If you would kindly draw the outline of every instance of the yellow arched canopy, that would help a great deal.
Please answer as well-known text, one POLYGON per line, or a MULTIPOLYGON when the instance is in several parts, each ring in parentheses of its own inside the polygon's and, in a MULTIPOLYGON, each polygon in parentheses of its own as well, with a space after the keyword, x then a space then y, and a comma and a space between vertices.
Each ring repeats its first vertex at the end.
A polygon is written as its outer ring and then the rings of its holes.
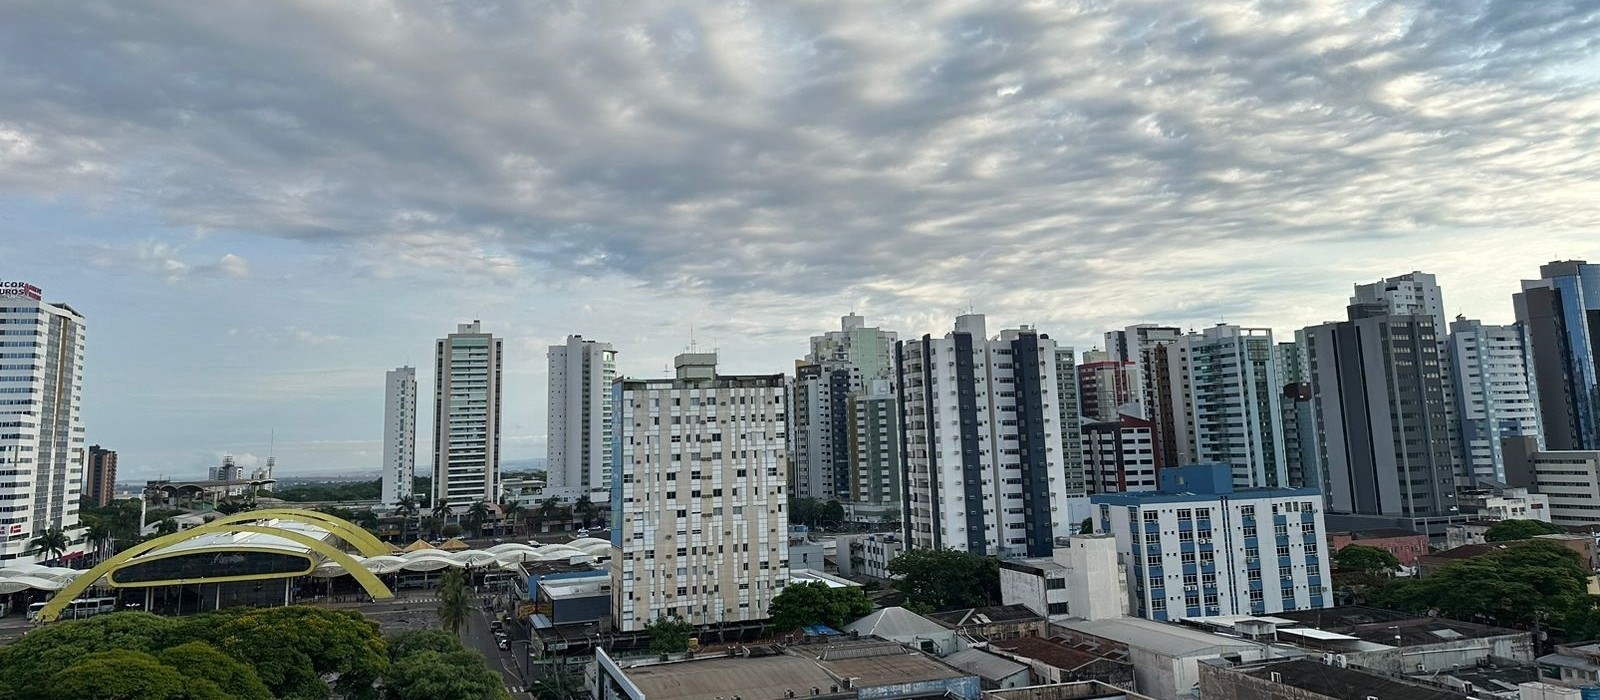
MULTIPOLYGON (((374 599, 390 599, 394 595, 378 578, 353 558, 326 542, 297 532, 229 521, 235 516, 227 516, 198 527, 159 537, 137 545, 115 555, 79 576, 56 593, 38 614, 38 621, 55 622, 62 610, 97 581, 140 555, 202 536, 219 532, 248 532, 275 536, 290 540, 322 555, 351 574, 374 599)), ((266 516, 266 511, 256 511, 234 515, 254 515, 256 520, 277 518, 302 522, 325 528, 344 539, 345 535, 329 527, 341 524, 352 527, 348 522, 325 514, 317 513, 321 518, 307 516, 311 512, 285 509, 266 516)), ((370 545, 347 539, 365 554, 370 545)), ((381 547, 373 555, 388 552, 376 538, 371 539, 381 547)))
POLYGON ((390 553, 392 549, 367 530, 338 517, 317 511, 294 509, 262 509, 264 510, 245 511, 220 517, 206 524, 211 525, 274 519, 280 519, 309 524, 326 529, 354 547, 364 556, 377 556, 390 553))

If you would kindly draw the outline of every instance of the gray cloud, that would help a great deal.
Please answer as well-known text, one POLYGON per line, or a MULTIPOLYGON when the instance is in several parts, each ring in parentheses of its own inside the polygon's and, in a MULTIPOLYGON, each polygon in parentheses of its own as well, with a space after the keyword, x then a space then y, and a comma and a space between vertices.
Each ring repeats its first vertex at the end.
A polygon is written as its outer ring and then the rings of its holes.
MULTIPOLYGON (((762 303, 772 316, 727 322, 729 332, 760 332, 764 319, 814 316, 818 295, 888 308, 908 322, 976 300, 1033 320, 1118 324, 1159 312, 1190 318, 1232 307, 1245 316, 1274 302, 1239 298, 1241 288, 1269 293, 1303 286, 1305 270, 1280 256, 1342 240, 1360 246, 1437 235, 1516 231, 1571 235, 1599 224, 1600 118, 1596 86, 1564 71, 1597 53, 1600 1, 1524 0, 1190 2, 1174 0, 859 3, 471 2, 34 2, 0 9, 0 187, 16 192, 61 193, 152 207, 169 225, 290 237, 325 248, 345 270, 378 278, 431 269, 513 277, 632 279, 664 294, 716 293, 762 303), (1151 279, 1170 281, 1182 292, 1152 293, 1151 279), (1094 292, 1097 309, 1071 307, 1094 292)), ((1337 276, 1369 267, 1347 262, 1314 272, 1337 276)))

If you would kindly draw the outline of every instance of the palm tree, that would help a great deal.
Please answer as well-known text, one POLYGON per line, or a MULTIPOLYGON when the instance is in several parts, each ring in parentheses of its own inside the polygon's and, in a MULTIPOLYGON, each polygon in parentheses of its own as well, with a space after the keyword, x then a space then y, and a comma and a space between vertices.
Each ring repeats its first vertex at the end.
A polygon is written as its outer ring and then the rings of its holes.
POLYGON ((512 533, 514 537, 516 533, 516 525, 522 514, 524 509, 520 502, 514 500, 510 500, 501 503, 502 520, 511 522, 512 528, 512 533))
POLYGON ((493 512, 488 501, 477 501, 472 504, 467 513, 468 531, 472 536, 481 536, 481 526, 485 521, 489 519, 493 512))
POLYGON ((542 525, 546 521, 548 521, 550 517, 560 506, 560 498, 552 496, 539 503, 538 511, 538 515, 542 525))
POLYGON ((574 505, 573 510, 582 514, 583 521, 581 526, 587 528, 590 523, 593 519, 597 508, 588 495, 585 494, 576 500, 574 505))
POLYGON ((49 559, 57 559, 64 554, 71 541, 59 526, 52 526, 43 532, 38 534, 32 542, 31 546, 47 554, 49 559))
POLYGON ((459 634, 460 630, 465 626, 471 610, 470 596, 462 572, 453 568, 447 571, 442 580, 439 592, 439 602, 438 615, 443 628, 455 634, 459 634))
POLYGON ((94 542, 96 559, 98 560, 104 553, 105 545, 111 536, 111 527, 104 518, 97 517, 90 519, 84 519, 87 525, 86 540, 94 542))
POLYGON ((453 510, 448 502, 441 500, 432 507, 432 515, 437 518, 446 519, 454 514, 453 510))
POLYGON ((371 509, 354 511, 352 521, 361 527, 370 531, 376 533, 379 523, 379 518, 371 509))

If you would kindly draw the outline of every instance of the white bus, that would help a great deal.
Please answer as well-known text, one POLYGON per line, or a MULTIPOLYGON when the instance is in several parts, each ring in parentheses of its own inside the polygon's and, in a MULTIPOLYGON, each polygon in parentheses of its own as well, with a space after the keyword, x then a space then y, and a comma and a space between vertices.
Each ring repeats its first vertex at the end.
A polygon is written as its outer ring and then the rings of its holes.
MULTIPOLYGON (((81 598, 73 600, 61 613, 61 618, 70 619, 88 617, 99 614, 114 612, 116 608, 116 597, 99 597, 97 598, 81 598)), ((30 605, 27 612, 27 620, 36 621, 39 613, 47 602, 38 602, 30 605)))

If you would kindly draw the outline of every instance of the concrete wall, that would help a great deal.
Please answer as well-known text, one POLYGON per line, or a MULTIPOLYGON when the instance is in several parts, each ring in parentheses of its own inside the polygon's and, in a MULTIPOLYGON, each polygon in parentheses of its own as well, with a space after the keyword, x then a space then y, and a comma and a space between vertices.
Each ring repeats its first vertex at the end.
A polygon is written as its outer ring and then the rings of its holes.
POLYGON ((1000 575, 1001 601, 1003 605, 1022 604, 1039 616, 1048 616, 1046 593, 1046 581, 1045 577, 1000 567, 1000 575))
POLYGON ((937 694, 942 691, 949 694, 943 697, 954 697, 966 700, 978 700, 982 691, 978 676, 965 676, 956 678, 912 682, 858 689, 856 697, 862 700, 888 700, 937 694))
POLYGON ((1208 665, 1203 665, 1199 668, 1200 700, 1340 700, 1294 687, 1208 665))
POLYGON ((1530 663, 1534 660, 1531 632, 1479 639, 1465 639, 1432 644, 1344 654, 1350 666, 1396 675, 1449 669, 1458 666, 1473 666, 1480 660, 1492 656, 1530 663))

